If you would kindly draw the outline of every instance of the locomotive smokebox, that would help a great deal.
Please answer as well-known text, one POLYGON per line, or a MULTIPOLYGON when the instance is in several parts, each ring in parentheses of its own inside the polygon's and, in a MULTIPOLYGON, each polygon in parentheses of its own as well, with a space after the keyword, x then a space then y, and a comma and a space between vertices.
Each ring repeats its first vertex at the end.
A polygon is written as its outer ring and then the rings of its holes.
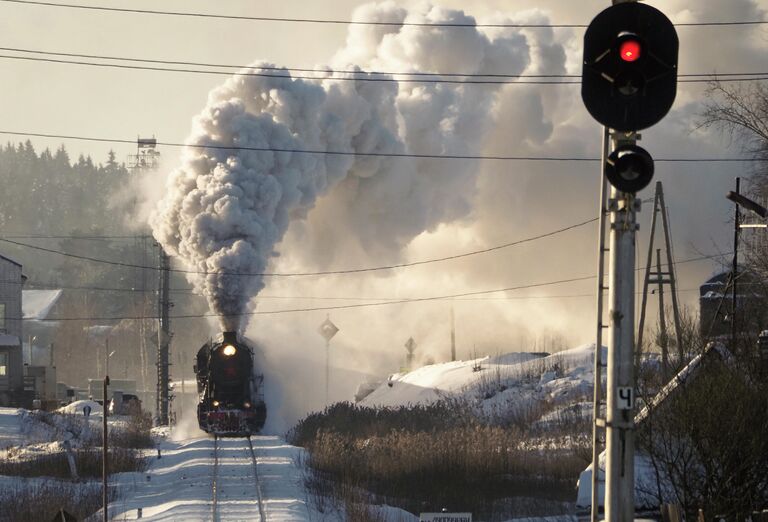
POLYGON ((223 332, 223 343, 228 344, 237 344, 237 333, 233 331, 229 331, 227 332, 223 332))

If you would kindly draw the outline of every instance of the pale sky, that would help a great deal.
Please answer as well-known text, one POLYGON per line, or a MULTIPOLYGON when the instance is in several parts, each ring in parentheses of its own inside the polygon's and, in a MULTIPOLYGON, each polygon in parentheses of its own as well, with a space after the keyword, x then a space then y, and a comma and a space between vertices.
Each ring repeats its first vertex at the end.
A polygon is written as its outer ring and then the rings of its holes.
MULTIPOLYGON (((338 25, 221 20, 87 11, 0 2, 0 47, 138 58, 246 65, 258 59, 289 67, 311 67, 329 63, 346 41, 346 26, 338 25)), ((122 70, 0 59, 0 130, 131 139, 154 134, 160 141, 181 142, 190 134, 192 118, 205 106, 209 90, 223 83, 226 77, 177 73, 122 70)), ((548 231, 596 215, 597 178, 594 166, 525 164, 485 166, 478 180, 474 205, 461 219, 432 228, 415 238, 398 256, 408 261, 480 248, 548 231)), ((525 281, 548 280, 594 273, 595 238, 590 229, 565 237, 562 242, 547 241, 493 258, 455 267, 458 275, 442 277, 428 270, 352 283, 337 280, 266 288, 274 291, 387 294, 424 294, 498 287, 525 281)), ((577 86, 543 87, 524 96, 509 86, 497 108, 498 124, 478 153, 595 156, 599 150, 599 128, 582 107, 577 86)), ((728 249, 730 207, 723 197, 744 165, 657 164, 657 178, 665 183, 678 259, 728 249)), ((768 71, 768 26, 680 28, 680 73, 768 71)), ((693 132, 693 124, 703 98, 701 86, 680 85, 674 109, 664 121, 643 132, 643 144, 655 157, 735 157, 742 153, 715 133, 693 132)), ((348 19, 361 2, 350 0, 212 1, 192 0, 139 1, 93 0, 90 5, 258 16, 348 19)), ((484 333, 497 319, 570 333, 575 341, 589 341, 593 331, 592 300, 571 300, 478 314, 478 333, 464 343, 488 341, 484 333)), ((535 8, 552 23, 586 23, 609 3, 605 1, 530 0, 436 1, 432 4, 465 11, 479 20, 530 19, 535 8)), ((675 22, 767 19, 768 0, 672 0, 647 2, 663 10, 675 22)), ((302 234, 323 229, 310 212, 307 223, 288 232, 281 253, 280 266, 307 267, 319 262, 299 241, 302 234)), ((363 249, 344 243, 344 224, 338 223, 335 254, 322 262, 329 266, 365 265, 378 261, 363 249)), ((555 30, 551 39, 565 52, 567 73, 580 74, 582 28, 555 30)), ((713 264, 680 267, 680 288, 694 289, 713 272, 713 264)), ((82 151, 103 162, 110 144, 66 142, 73 158, 82 151)), ((391 329, 394 320, 418 330, 412 309, 394 318, 372 320, 382 332, 391 329)), ((595 286, 590 282, 577 286, 538 291, 549 294, 591 292, 595 286)), ((645 258, 644 243, 650 218, 650 206, 641 215, 640 258, 645 258)), ((163 149, 167 169, 175 168, 177 150, 163 149)), ((355 330, 364 336, 366 327, 341 325, 351 344, 355 330)), ((58 145, 62 140, 31 139, 37 148, 58 145)), ((128 146, 113 146, 122 160, 133 149, 128 146)), ((685 304, 696 305, 695 291, 680 296, 685 304)), ((316 215, 327 216, 324 208, 321 200, 316 215)), ((0 135, 2 142, 24 139, 0 135)), ((394 2, 407 8, 416 2, 394 2)), ((350 315, 351 324, 360 318, 350 315)))

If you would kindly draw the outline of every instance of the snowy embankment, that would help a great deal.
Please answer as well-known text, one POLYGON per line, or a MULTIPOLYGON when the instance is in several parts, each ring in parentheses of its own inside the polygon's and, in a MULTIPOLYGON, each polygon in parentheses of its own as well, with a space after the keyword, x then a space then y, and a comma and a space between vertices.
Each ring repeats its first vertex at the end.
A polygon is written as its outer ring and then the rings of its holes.
MULTIPOLYGON (((591 414, 591 398, 593 377, 594 343, 549 355, 523 352, 466 361, 458 361, 427 366, 405 373, 395 374, 360 401, 360 405, 374 407, 393 407, 432 403, 443 399, 467 401, 489 416, 500 418, 535 411, 541 411, 541 417, 535 419, 542 423, 553 422, 565 416, 589 418, 591 414)), ((603 358, 607 354, 603 347, 603 358)))

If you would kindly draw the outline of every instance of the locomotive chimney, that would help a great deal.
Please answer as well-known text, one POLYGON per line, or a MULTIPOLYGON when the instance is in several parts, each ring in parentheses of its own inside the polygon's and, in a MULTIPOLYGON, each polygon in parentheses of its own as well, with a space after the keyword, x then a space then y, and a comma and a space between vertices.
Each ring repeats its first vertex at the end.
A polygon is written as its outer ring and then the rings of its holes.
POLYGON ((229 331, 227 332, 223 332, 223 343, 232 344, 237 344, 237 332, 233 331, 229 331))

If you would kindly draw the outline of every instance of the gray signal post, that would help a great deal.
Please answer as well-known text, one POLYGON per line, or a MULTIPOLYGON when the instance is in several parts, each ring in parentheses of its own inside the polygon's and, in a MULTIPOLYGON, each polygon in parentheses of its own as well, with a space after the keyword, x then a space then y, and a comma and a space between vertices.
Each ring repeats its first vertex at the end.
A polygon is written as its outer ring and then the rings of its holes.
POLYGON ((330 364, 329 366, 330 358, 330 340, 338 333, 339 329, 330 319, 328 315, 325 321, 319 326, 318 331, 321 336, 326 340, 326 361, 325 384, 325 403, 328 404, 329 398, 329 382, 330 364))
MULTIPOLYGON (((612 186, 608 207, 610 216, 609 255, 609 318, 606 423, 606 484, 605 515, 607 521, 629 521, 634 519, 634 424, 633 420, 634 400, 634 337, 635 255, 637 223, 636 214, 641 204, 634 193, 621 192, 612 186)), ((623 144, 636 144, 636 134, 618 134, 614 132, 612 136, 612 150, 623 144)))

